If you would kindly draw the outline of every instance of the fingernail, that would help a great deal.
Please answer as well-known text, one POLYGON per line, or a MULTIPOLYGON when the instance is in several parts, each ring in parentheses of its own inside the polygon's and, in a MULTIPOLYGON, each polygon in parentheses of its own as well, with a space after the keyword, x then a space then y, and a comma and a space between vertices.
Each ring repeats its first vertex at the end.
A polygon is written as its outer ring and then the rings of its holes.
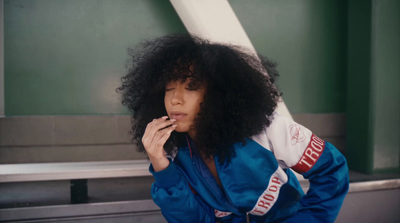
POLYGON ((169 117, 167 116, 164 116, 160 118, 164 119, 167 119, 169 117))
POLYGON ((175 122, 177 120, 175 119, 170 119, 171 122, 175 122))
POLYGON ((175 124, 171 126, 174 127, 174 128, 178 126, 175 124))

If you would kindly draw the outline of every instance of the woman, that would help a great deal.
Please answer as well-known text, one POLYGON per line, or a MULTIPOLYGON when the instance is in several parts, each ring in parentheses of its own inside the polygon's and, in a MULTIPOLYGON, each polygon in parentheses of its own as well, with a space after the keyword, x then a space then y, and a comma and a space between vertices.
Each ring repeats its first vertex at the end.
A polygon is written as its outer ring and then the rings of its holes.
POLYGON ((211 43, 196 37, 184 36, 166 36, 141 44, 136 50, 131 51, 132 63, 129 72, 123 79, 123 84, 119 89, 123 94, 123 103, 132 111, 133 117, 132 131, 140 151, 145 151, 151 162, 150 170, 156 180, 151 189, 153 200, 160 207, 165 218, 171 222, 334 222, 348 189, 348 171, 346 160, 334 146, 320 139, 304 127, 275 113, 275 109, 281 94, 273 83, 278 75, 275 64, 260 56, 255 56, 241 47, 211 43), (310 180, 310 188, 305 196, 297 179, 290 169, 294 170, 310 180))

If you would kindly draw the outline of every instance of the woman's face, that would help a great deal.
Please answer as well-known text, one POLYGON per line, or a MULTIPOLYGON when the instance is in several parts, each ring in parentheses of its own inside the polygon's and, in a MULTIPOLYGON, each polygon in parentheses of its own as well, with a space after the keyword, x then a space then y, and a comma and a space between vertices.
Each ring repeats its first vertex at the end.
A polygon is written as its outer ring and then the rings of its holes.
POLYGON ((166 86, 164 100, 165 108, 167 112, 170 119, 174 119, 177 121, 173 124, 177 124, 175 131, 180 132, 187 132, 193 139, 195 135, 195 130, 192 128, 196 117, 200 110, 200 105, 203 101, 205 92, 205 86, 200 84, 196 84, 192 87, 190 83, 191 79, 189 78, 184 81, 180 80, 168 82, 166 86))

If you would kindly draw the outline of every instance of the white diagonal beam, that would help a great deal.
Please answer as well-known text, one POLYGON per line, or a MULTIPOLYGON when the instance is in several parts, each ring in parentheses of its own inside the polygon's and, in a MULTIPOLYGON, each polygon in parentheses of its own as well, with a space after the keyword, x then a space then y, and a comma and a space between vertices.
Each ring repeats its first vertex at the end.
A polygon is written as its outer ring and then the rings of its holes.
MULTIPOLYGON (((196 36, 216 42, 226 43, 240 45, 250 49, 254 52, 256 52, 251 42, 227 0, 170 0, 170 1, 187 30, 190 34, 196 36)), ((287 117, 292 118, 283 100, 278 103, 277 112, 282 115, 287 117)))

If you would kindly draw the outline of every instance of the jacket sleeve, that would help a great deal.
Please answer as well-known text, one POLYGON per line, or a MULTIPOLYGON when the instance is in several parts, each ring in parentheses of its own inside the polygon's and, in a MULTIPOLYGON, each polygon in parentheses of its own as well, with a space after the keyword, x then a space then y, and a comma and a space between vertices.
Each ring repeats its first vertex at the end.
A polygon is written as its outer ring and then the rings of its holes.
POLYGON ((174 162, 170 161, 170 165, 164 170, 155 173, 151 164, 150 168, 150 172, 154 175, 155 181, 152 186, 151 192, 153 200, 161 209, 163 215, 169 223, 192 222, 215 222, 214 211, 203 202, 191 189, 188 183, 182 175, 182 174, 174 162))
POLYGON ((285 168, 289 168, 304 176, 304 178, 309 179, 310 187, 306 195, 300 199, 301 208, 298 213, 286 220, 286 222, 334 222, 338 214, 349 187, 349 180, 347 163, 343 155, 331 144, 322 140, 316 136, 308 129, 288 119, 276 115, 271 125, 267 129, 267 135, 272 150, 281 167, 285 168))

